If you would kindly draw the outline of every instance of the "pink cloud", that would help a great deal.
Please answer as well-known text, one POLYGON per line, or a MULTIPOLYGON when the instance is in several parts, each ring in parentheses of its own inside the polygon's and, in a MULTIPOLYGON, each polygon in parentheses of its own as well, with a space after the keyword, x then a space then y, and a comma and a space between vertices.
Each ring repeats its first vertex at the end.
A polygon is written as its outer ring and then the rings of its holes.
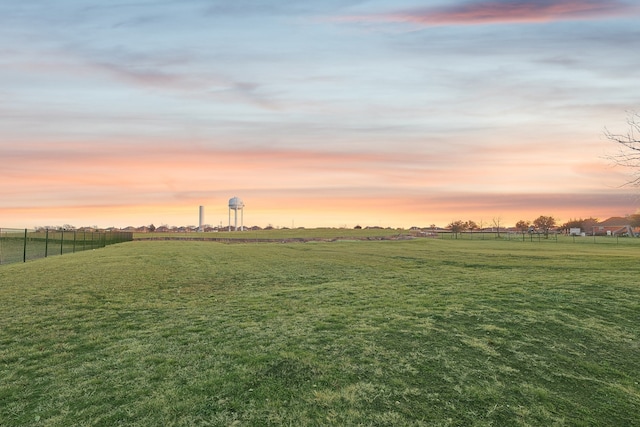
POLYGON ((344 17, 344 21, 371 22, 404 22, 428 26, 433 25, 444 25, 459 24, 464 25, 523 22, 528 23, 601 18, 612 16, 621 16, 630 10, 629 6, 619 1, 603 2, 599 0, 575 0, 564 2, 545 0, 517 0, 497 1, 473 1, 468 3, 436 8, 424 8, 378 15, 344 17))
MULTIPOLYGON (((351 188, 390 188, 429 189, 433 191, 449 191, 464 188, 470 191, 479 191, 491 188, 495 191, 508 191, 515 187, 527 192, 554 187, 559 175, 565 180, 567 188, 585 190, 601 186, 603 181, 613 182, 619 176, 601 164, 597 175, 590 174, 585 165, 573 163, 574 167, 566 168, 566 157, 557 155, 553 157, 527 155, 527 145, 496 148, 468 148, 463 151, 456 147, 436 153, 413 153, 409 156, 402 152, 326 152, 321 150, 253 149, 222 150, 215 147, 166 145, 150 141, 126 147, 113 142, 109 144, 59 144, 54 149, 42 144, 12 148, 5 153, 5 174, 12 179, 16 188, 46 189, 46 196, 53 194, 51 188, 58 188, 61 194, 74 187, 76 193, 83 189, 101 199, 103 193, 126 189, 119 198, 136 191, 181 193, 209 191, 213 188, 279 189, 316 188, 320 189, 351 188)), ((592 170, 599 165, 595 164, 587 168, 592 170)))

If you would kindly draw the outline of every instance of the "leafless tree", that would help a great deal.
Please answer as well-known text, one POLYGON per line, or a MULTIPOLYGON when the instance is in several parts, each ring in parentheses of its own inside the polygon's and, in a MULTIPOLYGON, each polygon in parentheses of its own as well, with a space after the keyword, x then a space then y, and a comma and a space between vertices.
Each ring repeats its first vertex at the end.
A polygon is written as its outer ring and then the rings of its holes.
POLYGON ((609 140, 617 144, 619 151, 615 154, 608 157, 612 161, 617 165, 632 169, 630 180, 625 184, 630 186, 640 187, 640 113, 634 112, 629 114, 627 121, 629 127, 627 133, 620 134, 612 132, 605 128, 605 137, 609 140))
POLYGON ((493 217, 492 222, 493 226, 497 229, 497 238, 500 238, 500 226, 502 218, 500 217, 493 217))

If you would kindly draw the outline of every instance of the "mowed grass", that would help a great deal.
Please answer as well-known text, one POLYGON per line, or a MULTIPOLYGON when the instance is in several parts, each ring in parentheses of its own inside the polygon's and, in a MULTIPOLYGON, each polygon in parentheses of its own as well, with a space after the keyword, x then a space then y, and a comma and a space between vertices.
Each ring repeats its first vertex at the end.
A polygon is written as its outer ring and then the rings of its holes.
POLYGON ((312 240, 332 240, 359 239, 390 238, 396 236, 412 234, 411 232, 403 229, 380 228, 358 229, 336 228, 314 228, 310 229, 298 228, 294 229, 284 228, 282 229, 256 230, 209 232, 138 232, 134 233, 134 239, 146 240, 149 239, 184 239, 203 240, 210 239, 234 241, 255 241, 301 239, 312 240))
POLYGON ((220 244, 213 242, 171 241, 136 241, 71 255, 0 267, 0 426, 264 426, 268 425, 507 426, 640 426, 640 254, 635 247, 613 245, 534 244, 518 241, 465 241, 419 239, 407 241, 220 244))

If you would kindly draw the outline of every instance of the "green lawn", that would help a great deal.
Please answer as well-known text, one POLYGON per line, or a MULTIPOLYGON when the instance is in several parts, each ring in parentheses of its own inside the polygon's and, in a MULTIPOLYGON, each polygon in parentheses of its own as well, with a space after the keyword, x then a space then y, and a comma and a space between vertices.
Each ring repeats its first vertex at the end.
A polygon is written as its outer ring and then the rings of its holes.
POLYGON ((610 245, 512 241, 418 239, 414 240, 228 244, 186 241, 135 241, 53 258, 0 266, 0 426, 262 426, 266 425, 493 426, 640 426, 640 269, 638 245, 610 245))
POLYGON ((208 232, 188 232, 184 233, 174 232, 152 232, 144 233, 138 232, 134 233, 134 238, 139 240, 156 239, 187 239, 200 240, 213 239, 220 240, 259 241, 296 239, 317 240, 356 239, 387 238, 402 235, 408 235, 412 232, 401 229, 380 228, 362 229, 332 228, 322 228, 304 229, 300 228, 298 229, 282 229, 208 232))

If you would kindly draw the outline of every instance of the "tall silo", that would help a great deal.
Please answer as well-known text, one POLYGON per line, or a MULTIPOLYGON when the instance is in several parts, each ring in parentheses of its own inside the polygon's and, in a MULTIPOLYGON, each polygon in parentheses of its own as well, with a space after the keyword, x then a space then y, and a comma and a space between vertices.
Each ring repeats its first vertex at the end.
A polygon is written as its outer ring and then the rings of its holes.
POLYGON ((229 200, 228 208, 229 206, 229 231, 231 231, 231 210, 235 211, 234 212, 234 231, 238 231, 238 211, 240 211, 241 217, 241 231, 243 231, 243 213, 244 203, 241 198, 234 197, 229 200))
POLYGON ((204 216, 204 206, 199 206, 199 221, 198 232, 203 232, 204 216))

